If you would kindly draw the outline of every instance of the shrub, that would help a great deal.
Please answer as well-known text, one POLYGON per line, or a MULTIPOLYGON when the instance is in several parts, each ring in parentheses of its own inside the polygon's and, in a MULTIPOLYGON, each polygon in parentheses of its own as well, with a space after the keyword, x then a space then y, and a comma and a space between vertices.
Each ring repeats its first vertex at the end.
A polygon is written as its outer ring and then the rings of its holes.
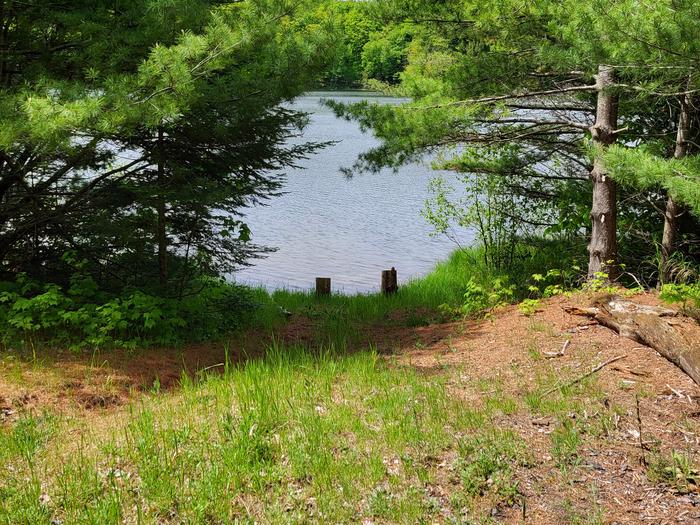
POLYGON ((33 344, 67 345, 72 348, 116 346, 133 349, 138 345, 167 344, 218 337, 242 327, 246 317, 256 306, 249 289, 214 279, 200 279, 188 295, 178 298, 163 298, 135 290, 112 295, 101 292, 90 277, 76 272, 66 288, 56 283, 41 284, 22 274, 13 282, 2 282, 0 296, 0 327, 3 331, 3 341, 6 345, 23 342, 33 344))

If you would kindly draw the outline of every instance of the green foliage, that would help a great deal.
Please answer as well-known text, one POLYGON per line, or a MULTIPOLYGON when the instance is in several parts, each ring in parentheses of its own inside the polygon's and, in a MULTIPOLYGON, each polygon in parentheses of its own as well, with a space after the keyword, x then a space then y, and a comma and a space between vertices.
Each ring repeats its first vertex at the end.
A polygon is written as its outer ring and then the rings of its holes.
POLYGON ((508 284, 508 280, 504 278, 495 278, 490 284, 489 288, 479 285, 472 278, 467 282, 466 289, 464 296, 464 301, 459 311, 464 315, 472 315, 476 313, 482 314, 489 310, 509 303, 515 297, 515 285, 508 284))
POLYGON ((100 287, 117 295, 136 289, 150 296, 179 296, 200 278, 223 275, 263 249, 251 243, 249 228, 241 220, 241 210, 278 192, 283 181, 282 171, 321 145, 288 144, 288 139, 304 127, 307 117, 283 105, 315 84, 331 57, 333 25, 313 16, 327 2, 276 0, 224 1, 194 0, 102 1, 78 1, 63 5, 14 2, 4 12, 9 53, 0 72, 0 108, 1 198, 0 269, 6 280, 20 270, 43 282, 64 282, 72 272, 60 259, 65 251, 74 250, 90 263, 90 273, 100 287))
POLYGON ((528 287, 529 292, 535 297, 547 298, 562 294, 568 291, 575 289, 581 282, 581 267, 574 263, 569 269, 563 270, 555 268, 548 270, 545 274, 537 273, 531 275, 531 283, 528 287))
POLYGON ((448 234, 453 224, 463 228, 471 228, 476 229, 480 243, 483 247, 486 264, 496 269, 503 269, 512 264, 518 236, 525 234, 521 223, 502 211, 516 207, 518 198, 511 192, 504 191, 496 179, 469 175, 461 178, 466 194, 453 201, 450 197, 454 192, 443 177, 437 177, 431 181, 432 198, 427 202, 423 214, 439 234, 448 234))
POLYGON ((373 32, 378 31, 381 26, 379 20, 371 16, 366 3, 360 2, 353 2, 335 1, 320 16, 326 18, 337 27, 338 41, 334 48, 336 52, 331 63, 322 80, 324 84, 334 87, 355 87, 361 85, 364 79, 363 74, 363 48, 368 43, 373 32))
POLYGON ((377 86, 381 89, 387 84, 397 83, 407 61, 408 51, 413 35, 410 24, 385 25, 373 7, 366 2, 350 2, 337 0, 316 11, 315 15, 318 20, 330 23, 335 29, 336 41, 333 47, 334 52, 332 60, 325 72, 321 81, 324 85, 336 88, 359 87, 364 85, 377 86))
POLYGON ((655 154, 645 147, 628 148, 620 146, 616 146, 609 149, 605 156, 606 161, 611 171, 612 176, 622 184, 635 188, 647 190, 655 190, 662 189, 674 198, 677 202, 686 206, 696 215, 700 215, 700 159, 695 155, 679 159, 665 159, 655 154))
POLYGON ((391 25, 378 32, 373 33, 368 41, 363 47, 361 65, 364 78, 391 84, 396 84, 407 63, 408 58, 409 46, 413 36, 413 31, 410 25, 405 24, 395 26, 391 25))
POLYGON ((647 473, 650 480, 657 483, 663 483, 673 488, 678 492, 683 494, 697 489, 700 484, 700 472, 694 463, 691 456, 685 452, 674 450, 668 455, 657 454, 651 461, 647 473))
POLYGON ((0 325, 3 331, 4 345, 31 344, 68 345, 75 349, 118 346, 133 349, 151 344, 166 344, 220 337, 239 329, 256 305, 247 289, 215 280, 202 280, 192 295, 178 299, 170 299, 149 295, 139 291, 125 292, 116 297, 98 290, 96 284, 89 276, 74 274, 68 287, 63 287, 57 284, 41 284, 21 274, 14 283, 0 283, 4 291, 0 293, 0 325))
POLYGON ((668 303, 675 304, 681 304, 684 309, 688 309, 690 307, 696 309, 700 309, 700 283, 695 283, 689 284, 667 284, 662 287, 660 293, 660 298, 668 303))
MULTIPOLYGON (((617 214, 621 257, 640 283, 654 283, 656 270, 647 262, 661 236, 663 221, 658 213, 667 192, 693 209, 698 202, 697 163, 692 156, 680 161, 666 161, 674 147, 680 100, 686 92, 694 94, 700 77, 693 58, 698 50, 698 6, 689 0, 648 3, 641 6, 633 0, 610 2, 458 0, 447 2, 416 2, 409 0, 377 0, 378 9, 391 23, 384 33, 407 26, 412 36, 398 92, 410 98, 406 103, 389 109, 363 104, 335 108, 338 113, 372 129, 382 144, 359 157, 354 169, 374 171, 426 158, 436 160, 435 167, 457 172, 457 192, 443 180, 434 183, 435 196, 426 214, 440 232, 448 231, 451 223, 473 227, 496 265, 508 266, 512 261, 512 247, 523 237, 533 235, 565 240, 577 249, 585 243, 590 227, 591 192, 589 178, 591 156, 604 153, 587 149, 595 106, 595 77, 599 64, 614 64, 621 130, 616 135, 625 146, 612 149, 604 158, 620 185, 617 214), (545 97, 534 96, 541 91, 552 95, 545 97)), ((697 251, 689 247, 697 240, 697 218, 684 226, 687 255, 697 259, 697 251)), ((688 143, 697 143, 696 121, 688 143)))
POLYGON ((520 312, 527 316, 530 316, 535 314, 540 306, 541 301, 537 299, 525 299, 520 303, 518 304, 518 308, 520 312))

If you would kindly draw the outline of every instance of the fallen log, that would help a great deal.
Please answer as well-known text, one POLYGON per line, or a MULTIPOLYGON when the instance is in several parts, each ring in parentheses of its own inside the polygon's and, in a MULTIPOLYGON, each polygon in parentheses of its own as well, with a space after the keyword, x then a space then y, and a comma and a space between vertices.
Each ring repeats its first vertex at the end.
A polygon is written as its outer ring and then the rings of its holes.
POLYGON ((629 338, 652 348, 665 358, 680 368, 700 386, 700 345, 698 341, 687 337, 673 326, 669 319, 679 315, 673 310, 656 306, 642 305, 616 296, 612 296, 596 302, 594 306, 588 308, 572 307, 563 308, 570 314, 586 316, 615 331, 621 336, 629 338))

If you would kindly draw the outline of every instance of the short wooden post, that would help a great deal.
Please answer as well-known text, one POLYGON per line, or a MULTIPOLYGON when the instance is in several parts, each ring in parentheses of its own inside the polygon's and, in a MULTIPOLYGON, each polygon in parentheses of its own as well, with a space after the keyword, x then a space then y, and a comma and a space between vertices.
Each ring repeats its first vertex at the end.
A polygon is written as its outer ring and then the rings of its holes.
POLYGON ((325 296, 331 294, 331 278, 324 278, 318 277, 320 278, 316 278, 316 294, 319 296, 325 296))
POLYGON ((398 289, 397 274, 396 269, 392 267, 391 270, 382 271, 382 276, 381 289, 383 294, 388 295, 396 293, 398 289))

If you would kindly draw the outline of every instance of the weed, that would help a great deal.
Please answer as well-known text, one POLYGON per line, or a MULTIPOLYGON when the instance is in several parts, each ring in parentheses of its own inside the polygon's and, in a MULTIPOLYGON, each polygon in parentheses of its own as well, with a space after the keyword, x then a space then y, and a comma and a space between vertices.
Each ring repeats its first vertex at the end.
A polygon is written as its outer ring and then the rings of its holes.
POLYGON ((537 362, 542 360, 543 358, 542 352, 539 349, 536 342, 531 340, 527 344, 526 348, 529 356, 533 361, 537 362))
POLYGON ((681 493, 686 493, 692 490, 697 489, 700 485, 700 473, 691 456, 687 453, 673 450, 669 455, 657 454, 650 462, 647 474, 651 482, 666 484, 681 493))
POLYGON ((528 317, 534 315, 537 311, 541 304, 540 300, 536 299, 524 299, 518 306, 519 311, 524 315, 528 317))
POLYGON ((499 393, 499 395, 487 398, 485 403, 488 411, 490 413, 496 410, 501 412, 504 415, 511 415, 516 413, 518 409, 518 405, 515 399, 511 397, 505 396, 499 393))
POLYGON ((518 494, 518 484, 513 478, 513 466, 522 460, 524 447, 522 441, 511 432, 493 429, 461 441, 458 445, 459 458, 457 468, 460 475, 462 486, 467 494, 474 496, 482 495, 486 492, 493 492, 509 503, 514 502, 518 494))
POLYGON ((577 424, 568 418, 560 421, 558 425, 551 434, 552 446, 552 454, 558 467, 564 470, 571 466, 577 466, 580 461, 578 450, 581 443, 581 438, 580 431, 577 424))

